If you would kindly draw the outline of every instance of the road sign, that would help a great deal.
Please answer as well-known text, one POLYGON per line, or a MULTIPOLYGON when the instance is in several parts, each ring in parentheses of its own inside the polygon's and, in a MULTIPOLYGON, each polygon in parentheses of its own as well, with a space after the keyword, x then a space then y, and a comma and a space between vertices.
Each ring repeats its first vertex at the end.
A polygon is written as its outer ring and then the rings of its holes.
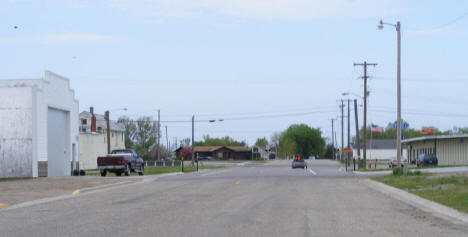
POLYGON ((344 152, 350 154, 352 153, 352 149, 347 147, 343 149, 344 152))
MULTIPOLYGON (((405 129, 409 127, 409 124, 405 122, 406 123, 402 123, 402 128, 405 129)), ((397 127, 397 123, 395 123, 391 126, 396 129, 397 127)))

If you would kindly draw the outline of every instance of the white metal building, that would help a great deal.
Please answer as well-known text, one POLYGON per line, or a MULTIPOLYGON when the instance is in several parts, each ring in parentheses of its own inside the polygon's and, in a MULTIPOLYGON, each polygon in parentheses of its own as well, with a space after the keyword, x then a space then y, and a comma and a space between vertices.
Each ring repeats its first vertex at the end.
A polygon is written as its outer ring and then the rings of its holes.
POLYGON ((79 160, 78 153, 78 127, 75 123, 78 119, 78 102, 75 98, 74 91, 70 88, 68 79, 46 70, 44 78, 24 80, 0 80, 0 177, 27 177, 50 176, 70 176, 72 165, 79 160))
MULTIPOLYGON (((107 126, 104 115, 95 114, 92 106, 89 111, 82 111, 79 116, 80 126, 79 124, 80 132, 79 138, 80 144, 79 152, 80 154, 80 169, 88 170, 93 169, 97 169, 97 157, 107 155, 107 126)), ((125 149, 125 127, 121 124, 111 121, 110 122, 110 137, 111 149, 125 149)))
POLYGON ((407 155, 410 161, 416 161, 417 157, 421 154, 436 154, 438 161, 438 165, 468 165, 468 135, 455 135, 451 136, 427 136, 408 139, 401 141, 408 146, 407 155))
MULTIPOLYGON (((370 139, 366 141, 366 156, 367 160, 389 160, 397 155, 396 139, 370 139)), ((357 157, 357 146, 358 145, 354 144, 353 149, 353 155, 357 157)), ((402 154, 406 157, 406 147, 402 145, 402 154)), ((360 153, 362 158, 363 155, 363 147, 361 142, 360 153)))

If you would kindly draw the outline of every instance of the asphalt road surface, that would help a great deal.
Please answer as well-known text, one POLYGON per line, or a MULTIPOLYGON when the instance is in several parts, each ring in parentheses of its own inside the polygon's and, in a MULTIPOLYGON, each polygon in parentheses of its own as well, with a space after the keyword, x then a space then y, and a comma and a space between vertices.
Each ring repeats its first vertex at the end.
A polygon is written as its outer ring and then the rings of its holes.
POLYGON ((269 163, 264 165, 230 167, 226 169, 162 177, 146 176, 143 183, 126 185, 99 192, 79 194, 75 197, 21 208, 0 210, 0 236, 35 236, 39 237, 64 236, 211 236, 215 237, 230 236, 423 236, 468 236, 468 227, 440 219, 377 191, 365 184, 364 178, 343 171, 343 166, 330 161, 311 161, 307 170, 290 168, 290 161, 269 163))

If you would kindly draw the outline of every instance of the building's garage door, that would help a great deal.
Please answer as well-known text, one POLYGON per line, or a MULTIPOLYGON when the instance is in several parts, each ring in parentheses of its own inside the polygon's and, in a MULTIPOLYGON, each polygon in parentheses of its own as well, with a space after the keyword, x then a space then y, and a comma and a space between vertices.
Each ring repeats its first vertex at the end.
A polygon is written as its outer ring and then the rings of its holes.
POLYGON ((48 111, 48 173, 48 177, 59 176, 70 176, 70 153, 69 149, 70 143, 69 126, 67 112, 60 110, 49 108, 48 111))

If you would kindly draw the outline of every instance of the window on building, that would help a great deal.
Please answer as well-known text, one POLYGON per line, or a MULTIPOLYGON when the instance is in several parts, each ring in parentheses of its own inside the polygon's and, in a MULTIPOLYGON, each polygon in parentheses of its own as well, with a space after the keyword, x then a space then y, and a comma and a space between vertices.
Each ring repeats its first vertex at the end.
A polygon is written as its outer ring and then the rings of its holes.
POLYGON ((102 127, 97 127, 97 132, 102 133, 102 127))
POLYGON ((87 125, 87 119, 81 119, 81 124, 83 125, 87 125))

